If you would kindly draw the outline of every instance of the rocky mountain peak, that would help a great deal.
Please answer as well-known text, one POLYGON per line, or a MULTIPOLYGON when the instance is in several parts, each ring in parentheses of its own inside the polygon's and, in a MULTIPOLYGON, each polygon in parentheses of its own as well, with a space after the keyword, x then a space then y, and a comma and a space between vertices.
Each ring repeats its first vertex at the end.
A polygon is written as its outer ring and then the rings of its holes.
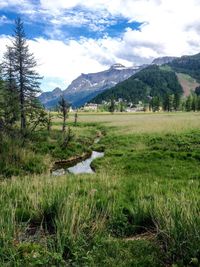
POLYGON ((139 71, 140 68, 127 68, 121 64, 118 63, 113 65, 107 70, 95 73, 91 73, 85 74, 83 73, 78 77, 63 91, 59 88, 54 89, 53 92, 47 92, 42 94, 39 98, 42 103, 48 108, 55 106, 59 99, 60 95, 62 95, 71 103, 73 107, 78 107, 84 104, 89 101, 97 95, 106 90, 127 79, 134 74, 139 71))
POLYGON ((127 68, 123 65, 119 63, 117 63, 113 64, 110 68, 111 69, 121 69, 119 70, 124 69, 127 68))
POLYGON ((52 92, 52 93, 57 94, 61 93, 63 91, 58 87, 56 87, 52 92))

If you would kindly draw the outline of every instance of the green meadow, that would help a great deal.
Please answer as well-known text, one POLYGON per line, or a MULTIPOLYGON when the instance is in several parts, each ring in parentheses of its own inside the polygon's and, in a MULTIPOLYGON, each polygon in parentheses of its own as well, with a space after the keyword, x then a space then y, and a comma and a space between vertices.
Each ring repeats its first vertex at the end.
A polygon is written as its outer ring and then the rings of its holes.
POLYGON ((10 145, 10 140, 4 140, 4 160, 0 169, 5 169, 6 179, 2 177, 0 189, 0 266, 84 266, 165 267, 200 266, 200 113, 179 113, 120 114, 86 113, 78 114, 78 124, 74 127, 72 114, 67 121, 73 135, 68 147, 62 151, 57 145, 60 137, 61 121, 55 114, 51 133, 41 132, 35 134, 32 141, 26 145, 26 149, 20 149, 20 142, 10 145), (105 156, 92 162, 95 174, 67 175, 56 177, 50 175, 50 169, 54 161, 60 159, 67 159, 91 150, 104 151, 105 156), (8 162, 12 154, 16 156, 18 163, 8 162), (100 137, 99 143, 94 143, 95 138, 100 137))

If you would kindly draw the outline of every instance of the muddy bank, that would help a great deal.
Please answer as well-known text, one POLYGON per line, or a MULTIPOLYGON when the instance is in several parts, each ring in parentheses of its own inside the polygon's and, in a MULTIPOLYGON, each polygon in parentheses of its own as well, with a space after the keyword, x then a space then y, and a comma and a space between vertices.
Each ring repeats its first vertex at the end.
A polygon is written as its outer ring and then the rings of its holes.
MULTIPOLYGON (((91 151, 87 152, 86 152, 81 155, 74 156, 64 160, 55 161, 52 168, 51 169, 51 174, 55 176, 65 175, 67 173, 72 173, 76 174, 81 173, 94 173, 94 171, 90 165, 94 159, 103 157, 104 153, 102 149, 100 151, 92 151, 92 145, 91 146, 91 151)), ((93 145, 99 143, 100 140, 102 136, 102 133, 98 132, 95 139, 93 145)))
POLYGON ((55 171, 59 169, 63 169, 63 168, 65 169, 73 166, 87 159, 92 156, 92 151, 88 152, 86 152, 81 155, 75 156, 74 156, 66 160, 62 160, 54 162, 54 166, 52 167, 51 172, 55 171))

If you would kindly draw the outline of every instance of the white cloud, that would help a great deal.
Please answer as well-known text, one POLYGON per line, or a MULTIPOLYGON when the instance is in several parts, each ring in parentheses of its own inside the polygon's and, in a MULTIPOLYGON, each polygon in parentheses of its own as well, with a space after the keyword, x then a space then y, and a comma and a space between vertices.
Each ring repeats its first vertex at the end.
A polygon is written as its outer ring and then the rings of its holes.
MULTIPOLYGON (((38 9, 38 15, 42 14, 55 26, 54 31, 50 32, 51 40, 46 40, 42 37, 35 40, 30 41, 30 46, 40 63, 39 70, 41 75, 45 76, 50 90, 54 86, 53 79, 62 86, 69 83, 75 78, 82 73, 94 72, 102 70, 106 68, 113 63, 117 62, 127 65, 135 64, 136 65, 150 62, 153 58, 167 55, 178 56, 185 54, 194 54, 200 52, 200 0, 110 0, 41 0, 38 9), (127 28, 122 35, 117 38, 106 37, 96 40, 89 38, 79 38, 76 40, 60 41, 56 40, 56 36, 62 36, 60 25, 85 25, 94 30, 100 30, 105 24, 114 23, 117 16, 121 16, 127 19, 131 22, 135 21, 144 22, 139 31, 134 30, 127 28), (79 12, 71 9, 78 6, 79 12)), ((25 3, 24 7, 27 13, 30 9, 31 1, 19 0, 1 0, 0 4, 0 8, 11 5, 15 5, 19 8, 22 3, 25 3)), ((0 39, 0 47, 5 47, 5 36, 0 39)), ((1 58, 2 49, 0 50, 0 56, 1 58)))
MULTIPOLYGON (((109 65, 117 61, 117 57, 111 54, 113 42, 114 41, 110 40, 110 46, 104 44, 107 40, 101 40, 97 41, 90 39, 82 39, 79 41, 72 40, 67 43, 61 41, 51 40, 47 40, 40 38, 33 41, 29 41, 30 47, 33 52, 38 60, 39 64, 39 72, 48 80, 53 77, 58 81, 60 81, 58 85, 63 87, 63 82, 66 88, 69 83, 78 76, 82 73, 96 72, 104 70, 109 65)), ((119 61, 123 63, 129 63, 124 60, 119 61)), ((51 86, 52 82, 47 84, 53 89, 51 86)))
MULTIPOLYGON (((74 7, 80 6, 91 11, 96 12, 96 21, 100 20, 98 14, 104 13, 113 18, 116 16, 122 16, 131 22, 136 21, 141 22, 145 22, 139 31, 135 31, 130 29, 125 32, 121 45, 118 45, 122 50, 115 52, 119 55, 125 55, 125 59, 139 57, 142 59, 165 55, 175 55, 179 56, 183 54, 192 54, 200 51, 200 1, 196 0, 182 1, 184 0, 94 0, 73 0, 69 1, 61 0, 41 0, 41 7, 51 13, 57 13, 62 14, 67 10, 74 7)), ((113 39, 113 43, 115 43, 116 39, 113 39)), ((81 15, 79 21, 81 24, 81 15)))
POLYGON ((33 12, 34 6, 32 1, 30 0, 1 0, 0 3, 0 9, 6 8, 11 9, 13 9, 15 11, 17 10, 22 13, 29 13, 31 14, 33 12))
POLYGON ((117 20, 108 13, 107 11, 103 10, 99 11, 98 13, 90 10, 69 10, 69 11, 59 15, 60 16, 53 16, 50 20, 51 23, 56 29, 64 25, 68 25, 68 26, 80 28, 84 26, 88 28, 93 31, 103 31, 107 28, 106 27, 117 23, 117 20))
POLYGON ((13 21, 9 19, 4 15, 3 15, 1 16, 0 17, 0 25, 13 23, 13 21))
POLYGON ((4 35, 0 36, 0 48, 1 46, 0 53, 0 60, 2 60, 3 56, 6 51, 6 45, 10 44, 10 41, 8 36, 4 35))

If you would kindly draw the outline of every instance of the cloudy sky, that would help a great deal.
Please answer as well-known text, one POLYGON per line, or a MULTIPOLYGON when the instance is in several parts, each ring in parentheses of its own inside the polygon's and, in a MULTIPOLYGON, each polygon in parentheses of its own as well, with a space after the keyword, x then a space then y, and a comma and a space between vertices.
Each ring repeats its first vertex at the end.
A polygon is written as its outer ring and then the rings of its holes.
POLYGON ((179 56, 189 54, 194 54, 200 52, 200 0, 0 0, 0 59, 1 59, 10 35, 12 35, 14 19, 19 16, 23 19, 25 27, 26 34, 29 41, 30 49, 34 53, 39 65, 38 70, 44 77, 41 88, 45 91, 51 90, 58 86, 65 89, 70 82, 82 73, 87 73, 100 71, 105 69, 115 63, 121 63, 127 66, 138 65, 151 62, 154 58, 162 56, 179 56))

